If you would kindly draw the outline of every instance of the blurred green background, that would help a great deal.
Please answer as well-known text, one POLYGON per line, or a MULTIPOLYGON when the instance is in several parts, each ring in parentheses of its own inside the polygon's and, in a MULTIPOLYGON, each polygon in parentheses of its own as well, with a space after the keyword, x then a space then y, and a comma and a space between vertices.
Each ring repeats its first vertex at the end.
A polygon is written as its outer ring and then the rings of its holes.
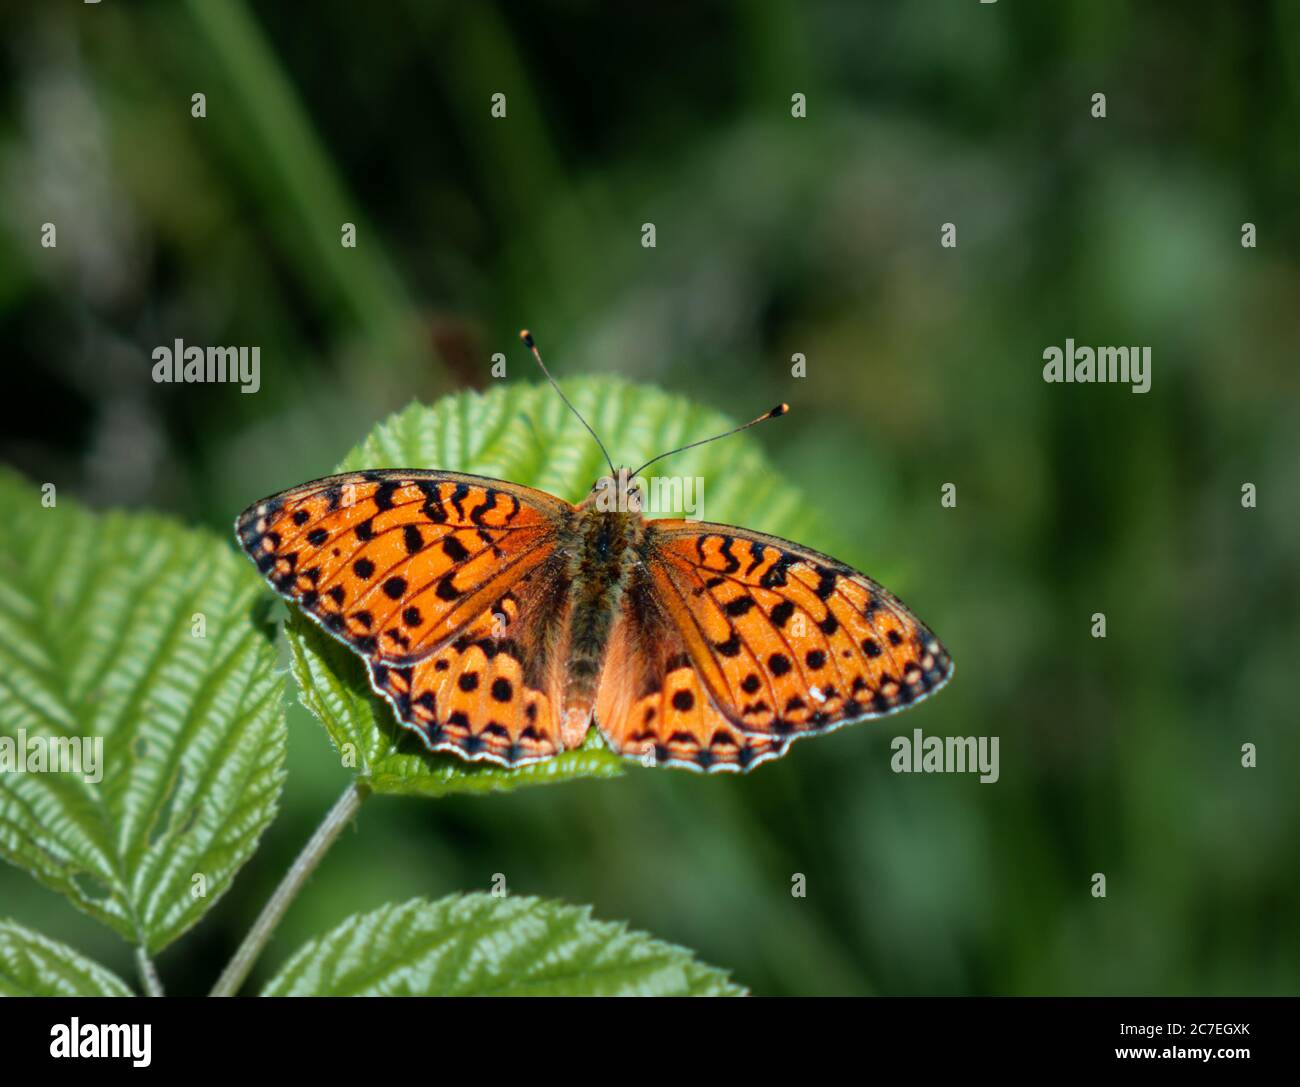
MULTIPOLYGON (((1300 989, 1296 709, 1300 286, 1300 5, 939 0, 916 3, 393 3, 8 3, 0 17, 0 333, 9 380, 0 458, 95 505, 160 509, 227 535, 234 514, 260 495, 327 473, 381 416, 411 400, 487 384, 492 353, 508 355, 511 380, 535 378, 514 332, 531 326, 558 376, 599 371, 657 384, 742 418, 787 399, 794 413, 757 436, 832 527, 840 556, 886 582, 936 628, 958 663, 952 686, 905 717, 839 731, 741 779, 656 771, 484 799, 370 800, 290 912, 253 979, 262 981, 300 941, 383 901, 485 888, 500 871, 513 891, 559 897, 693 948, 760 994, 1293 993, 1300 989), (150 351, 174 340, 262 346, 262 389, 153 384, 150 351), (891 774, 889 739, 912 731, 1001 737, 1001 780, 891 774), (1153 389, 1044 384, 1042 351, 1065 342, 1152 345, 1153 389), (58 223, 59 248, 40 248, 42 222, 58 223), (339 246, 342 222, 358 224, 358 248, 339 246), (957 224, 959 247, 940 248, 942 223, 957 224), (1242 483, 1258 486, 1258 509, 1241 508, 1242 483), (1092 613, 1107 614, 1108 638, 1090 637, 1092 613), (1258 225, 1258 248, 1240 246, 1242 223, 1258 225), (493 93, 507 94, 507 119, 490 118, 493 93), (1258 745, 1258 768, 1240 767, 1244 742, 1258 745), (1108 898, 1091 897, 1092 873, 1107 874, 1108 898), (1089 115, 1096 91, 1108 95, 1106 119, 1089 115), (807 119, 791 118, 794 92, 807 95, 807 119), (808 898, 790 896, 792 874, 806 875, 808 898), (207 95, 207 118, 190 116, 193 93, 207 95), (946 482, 957 484, 957 508, 939 506, 946 482)), ((157 963, 170 993, 203 993, 346 778, 318 725, 294 704, 284 808, 228 897, 157 963)), ((132 975, 129 949, 16 869, 0 868, 0 909, 132 975)))

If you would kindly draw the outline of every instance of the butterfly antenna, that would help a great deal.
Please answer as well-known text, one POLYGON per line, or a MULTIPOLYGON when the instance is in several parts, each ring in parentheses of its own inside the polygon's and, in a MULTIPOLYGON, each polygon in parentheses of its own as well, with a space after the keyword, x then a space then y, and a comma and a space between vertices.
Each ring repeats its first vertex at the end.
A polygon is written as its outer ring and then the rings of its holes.
POLYGON ((628 478, 639 476, 643 470, 659 460, 675 454, 737 433, 770 419, 776 418, 788 413, 790 406, 786 403, 782 403, 747 423, 718 435, 691 443, 658 455, 645 463, 628 478))
POLYGON ((611 476, 617 475, 617 471, 603 443, 592 427, 587 422, 568 399, 548 370, 542 358, 532 335, 528 330, 524 329, 519 334, 523 343, 531 352, 551 385, 565 404, 579 420, 595 440, 610 467, 611 476))

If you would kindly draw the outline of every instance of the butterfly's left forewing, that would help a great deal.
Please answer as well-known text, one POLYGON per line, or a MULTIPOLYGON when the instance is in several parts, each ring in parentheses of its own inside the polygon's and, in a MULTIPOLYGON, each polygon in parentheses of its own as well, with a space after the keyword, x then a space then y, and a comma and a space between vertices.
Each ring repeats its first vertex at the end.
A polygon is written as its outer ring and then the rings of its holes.
POLYGON ((235 523, 238 541, 269 582, 328 631, 363 655, 400 666, 420 660, 472 623, 553 551, 557 528, 572 506, 545 493, 505 482, 451 472, 383 470, 337 475, 293 488, 250 506, 235 523))

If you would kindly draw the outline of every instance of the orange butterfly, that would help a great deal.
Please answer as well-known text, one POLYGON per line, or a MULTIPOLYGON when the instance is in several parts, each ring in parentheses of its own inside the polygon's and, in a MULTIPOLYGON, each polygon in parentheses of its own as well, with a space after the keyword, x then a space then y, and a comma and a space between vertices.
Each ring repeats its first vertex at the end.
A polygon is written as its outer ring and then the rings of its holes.
MULTIPOLYGON (((578 506, 519 484, 449 471, 377 470, 331 476, 290 489, 250 506, 235 522, 238 542, 276 590, 365 658, 373 687, 430 749, 514 768, 581 745, 594 718, 609 747, 626 756, 704 771, 743 771, 785 754, 793 740, 905 708, 939 689, 952 674, 952 660, 932 632, 883 587, 839 561, 791 542, 742 528, 672 519, 645 520, 636 476, 660 456, 633 472, 613 469, 578 506)), ((521 336, 554 386, 530 335, 521 336)), ((783 413, 784 404, 737 430, 783 413)))

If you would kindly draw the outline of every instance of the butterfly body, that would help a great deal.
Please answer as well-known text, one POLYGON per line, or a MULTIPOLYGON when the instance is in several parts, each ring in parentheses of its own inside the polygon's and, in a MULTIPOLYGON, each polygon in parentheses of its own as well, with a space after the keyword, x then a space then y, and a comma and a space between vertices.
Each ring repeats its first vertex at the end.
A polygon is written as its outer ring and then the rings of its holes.
POLYGON ((636 564, 644 561, 641 552, 645 526, 639 512, 602 511, 590 503, 578 507, 573 520, 572 536, 559 542, 558 550, 569 555, 567 578, 571 603, 568 624, 565 698, 561 729, 565 748, 577 747, 586 735, 609 639, 617 618, 627 584, 636 564))
POLYGON ((610 748, 643 761, 709 771, 742 771, 784 754, 794 739, 904 708, 938 689, 951 676, 951 660, 933 634, 887 590, 841 562, 796 544, 738 527, 642 517, 640 490, 625 470, 600 480, 578 505, 517 484, 461 473, 419 470, 381 470, 326 477, 254 503, 236 522, 237 540, 274 588, 365 659, 372 684, 429 749, 510 767, 538 761, 581 745, 594 719, 610 748))

